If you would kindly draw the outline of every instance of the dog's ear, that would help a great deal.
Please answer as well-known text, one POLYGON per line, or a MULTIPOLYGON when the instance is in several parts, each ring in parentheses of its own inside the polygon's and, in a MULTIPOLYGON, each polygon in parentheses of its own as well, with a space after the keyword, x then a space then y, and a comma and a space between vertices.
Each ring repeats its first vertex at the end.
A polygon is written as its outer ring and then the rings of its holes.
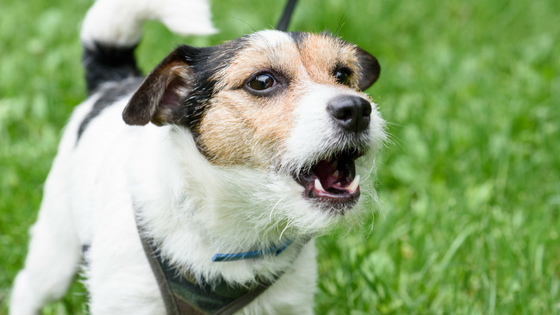
POLYGON ((359 81, 359 86, 360 90, 364 91, 372 85, 378 80, 380 74, 381 68, 376 58, 361 48, 356 46, 356 53, 357 55, 361 73, 359 81))
POLYGON ((170 54, 151 71, 129 101, 123 112, 123 120, 129 125, 145 125, 150 121, 156 125, 161 126, 173 122, 173 113, 180 106, 182 101, 193 88, 194 74, 188 63, 190 59, 191 50, 196 50, 196 48, 185 46, 180 46, 170 54))

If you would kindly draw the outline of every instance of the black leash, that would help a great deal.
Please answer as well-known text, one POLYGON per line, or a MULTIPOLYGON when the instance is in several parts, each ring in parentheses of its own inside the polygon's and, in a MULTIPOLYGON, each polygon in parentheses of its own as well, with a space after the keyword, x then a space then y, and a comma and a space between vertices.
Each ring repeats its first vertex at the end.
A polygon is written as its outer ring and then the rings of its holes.
POLYGON ((288 1, 285 8, 281 18, 277 25, 276 29, 280 31, 286 31, 289 25, 297 0, 288 0, 288 1))

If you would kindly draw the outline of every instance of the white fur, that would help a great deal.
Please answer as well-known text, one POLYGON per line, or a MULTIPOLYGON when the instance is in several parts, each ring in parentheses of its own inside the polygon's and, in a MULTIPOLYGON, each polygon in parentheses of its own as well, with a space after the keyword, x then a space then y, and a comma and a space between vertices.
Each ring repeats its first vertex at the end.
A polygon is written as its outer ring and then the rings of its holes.
MULTIPOLYGON (((358 222, 368 200, 375 197, 372 181, 361 185, 362 196, 355 209, 342 216, 318 209, 316 205, 302 197, 303 188, 284 172, 264 171, 245 166, 219 167, 211 164, 200 153, 189 131, 181 127, 171 126, 158 127, 151 124, 143 127, 127 126, 120 117, 128 99, 124 98, 104 110, 90 122, 77 143, 77 130, 99 95, 95 95, 76 108, 66 128, 52 169, 47 180, 38 220, 32 230, 32 238, 24 269, 18 274, 12 295, 10 315, 36 314, 44 304, 63 295, 77 270, 81 256, 81 245, 90 245, 84 269, 85 282, 90 294, 90 310, 92 314, 165 314, 164 307, 157 284, 144 253, 136 227, 135 213, 149 234, 160 246, 162 255, 180 270, 188 270, 198 278, 213 279, 220 276, 230 283, 246 283, 284 273, 277 282, 237 314, 312 314, 316 275, 314 240, 304 243, 312 234, 325 232, 336 223, 358 222), (286 237, 294 241, 282 254, 231 262, 212 262, 211 258, 217 253, 228 253, 262 249, 285 242, 286 237)), ((192 26, 189 22, 171 27, 191 33, 213 32, 206 2, 197 0, 171 10, 170 4, 180 6, 178 1, 157 2, 145 0, 139 2, 99 0, 87 15, 81 39, 87 44, 96 41, 126 46, 139 42, 141 20, 154 18, 162 20, 169 26, 180 16, 188 22, 190 13, 199 17, 192 26), (133 11, 128 17, 122 13, 124 9, 133 11)), ((301 101, 296 112, 297 121, 280 160, 291 168, 302 168, 330 145, 338 145, 332 121, 327 118, 326 104, 330 98, 349 91, 316 84, 301 101)), ((382 120, 374 105, 370 134, 363 139, 373 145, 371 159, 384 137, 382 120)), ((277 32, 259 32, 269 45, 277 45, 288 39, 287 35, 277 32)), ((371 172, 370 165, 358 166, 358 174, 367 175, 371 172)))
POLYGON ((272 49, 280 45, 286 44, 290 45, 293 44, 293 40, 287 33, 279 31, 273 30, 263 30, 249 35, 251 39, 253 39, 252 43, 253 45, 253 49, 272 49))

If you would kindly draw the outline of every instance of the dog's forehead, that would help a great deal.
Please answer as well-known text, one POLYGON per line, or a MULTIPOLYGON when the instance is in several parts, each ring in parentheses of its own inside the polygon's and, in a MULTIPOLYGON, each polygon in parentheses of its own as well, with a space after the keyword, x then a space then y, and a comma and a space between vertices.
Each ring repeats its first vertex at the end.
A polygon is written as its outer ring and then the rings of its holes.
POLYGON ((301 61, 309 75, 316 79, 321 78, 326 75, 330 78, 335 67, 345 66, 350 68, 354 71, 358 72, 358 60, 356 54, 356 47, 338 38, 326 33, 317 34, 292 32, 290 35, 296 44, 300 53, 301 61))
POLYGON ((339 66, 347 66, 358 73, 356 47, 328 34, 317 34, 293 32, 289 33, 271 30, 257 32, 247 36, 239 44, 244 46, 238 52, 236 57, 231 60, 230 64, 221 71, 216 78, 225 86, 238 86, 251 75, 258 71, 271 70, 278 72, 292 79, 307 79, 321 83, 332 83, 332 72, 339 66))

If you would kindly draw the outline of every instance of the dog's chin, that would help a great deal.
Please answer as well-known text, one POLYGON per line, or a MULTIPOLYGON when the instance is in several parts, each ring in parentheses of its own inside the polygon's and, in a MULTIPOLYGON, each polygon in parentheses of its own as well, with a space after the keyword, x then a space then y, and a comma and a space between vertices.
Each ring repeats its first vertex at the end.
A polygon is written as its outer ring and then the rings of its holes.
POLYGON ((358 188, 357 192, 352 194, 350 193, 318 194, 314 194, 315 188, 304 187, 304 192, 300 195, 302 200, 309 206, 305 210, 312 214, 315 218, 314 224, 308 226, 304 225, 299 225, 299 231, 294 231, 301 234, 312 233, 319 235, 328 233, 335 229, 352 230, 360 228, 364 215, 371 213, 366 205, 374 204, 375 200, 369 197, 376 195, 369 190, 373 188, 368 185, 364 185, 361 190, 358 188))

